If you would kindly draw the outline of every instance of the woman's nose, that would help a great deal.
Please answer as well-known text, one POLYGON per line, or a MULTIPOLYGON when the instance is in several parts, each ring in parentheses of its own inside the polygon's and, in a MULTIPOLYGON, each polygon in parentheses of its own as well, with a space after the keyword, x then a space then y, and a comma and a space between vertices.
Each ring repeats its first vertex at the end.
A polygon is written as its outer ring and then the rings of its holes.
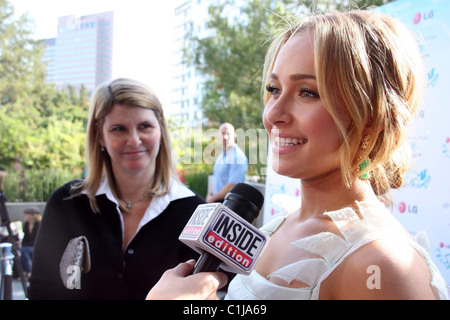
POLYGON ((128 137, 127 144, 130 146, 138 146, 141 142, 141 138, 139 132, 136 130, 132 130, 129 135, 128 137))
POLYGON ((267 122, 273 126, 277 126, 289 123, 292 119, 289 106, 289 99, 282 96, 280 96, 277 100, 273 101, 269 101, 266 105, 264 112, 264 117, 267 122))

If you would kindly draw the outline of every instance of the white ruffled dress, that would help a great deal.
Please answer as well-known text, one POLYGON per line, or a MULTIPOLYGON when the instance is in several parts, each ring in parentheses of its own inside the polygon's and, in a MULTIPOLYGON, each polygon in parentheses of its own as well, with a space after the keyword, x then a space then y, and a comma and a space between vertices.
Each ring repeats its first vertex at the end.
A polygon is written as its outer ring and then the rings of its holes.
MULTIPOLYGON (((305 283, 308 287, 296 288, 289 288, 275 284, 254 270, 249 276, 237 275, 230 284, 225 299, 234 300, 286 300, 290 299, 301 300, 315 300, 319 298, 321 284, 339 265, 343 260, 361 247, 373 241, 385 239, 404 242, 409 244, 419 252, 429 268, 431 276, 431 285, 437 289, 440 299, 448 299, 448 293, 445 282, 439 271, 431 259, 429 253, 429 243, 427 235, 423 232, 418 233, 414 238, 408 238, 396 229, 385 226, 388 225, 397 226, 398 223, 386 224, 386 219, 394 219, 387 209, 380 204, 371 204, 363 202, 357 202, 362 219, 356 213, 353 208, 347 207, 336 211, 323 213, 333 221, 343 236, 342 237, 331 232, 323 232, 289 243, 293 246, 309 254, 308 258, 302 259, 286 266, 272 273, 269 277, 278 277, 289 283, 295 280, 305 283)), ((260 229, 270 237, 286 219, 287 213, 276 217, 260 229)))

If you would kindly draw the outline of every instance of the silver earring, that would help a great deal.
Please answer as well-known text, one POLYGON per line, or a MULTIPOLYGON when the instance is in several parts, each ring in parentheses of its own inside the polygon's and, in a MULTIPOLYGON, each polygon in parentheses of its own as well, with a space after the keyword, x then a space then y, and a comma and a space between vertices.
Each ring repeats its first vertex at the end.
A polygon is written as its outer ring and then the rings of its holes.
POLYGON ((105 147, 102 146, 101 149, 102 153, 103 152, 106 150, 105 147))

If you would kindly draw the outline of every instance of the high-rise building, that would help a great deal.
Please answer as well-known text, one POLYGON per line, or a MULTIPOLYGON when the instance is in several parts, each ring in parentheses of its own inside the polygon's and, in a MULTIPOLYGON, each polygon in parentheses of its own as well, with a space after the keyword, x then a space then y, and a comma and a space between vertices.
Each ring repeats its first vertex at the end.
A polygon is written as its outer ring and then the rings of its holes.
POLYGON ((112 79, 113 28, 113 11, 77 17, 73 16, 65 16, 59 18, 57 37, 53 42, 49 38, 46 42, 47 46, 43 58, 47 61, 48 69, 47 81, 55 83, 57 87, 62 87, 70 85, 78 87, 84 85, 88 91, 93 91, 98 84, 112 79))
MULTIPOLYGON (((175 8, 174 43, 172 95, 172 117, 185 123, 194 124, 205 120, 201 109, 202 97, 202 91, 205 83, 208 79, 208 76, 200 73, 196 68, 185 63, 183 56, 183 52, 189 33, 194 37, 201 39, 211 38, 215 36, 215 31, 208 27, 208 23, 211 18, 209 11, 209 6, 220 4, 221 0, 178 0, 178 4, 175 8)), ((236 0, 236 5, 226 7, 222 14, 228 17, 230 25, 241 13, 241 7, 246 0, 236 0)))
POLYGON ((51 38, 49 39, 45 39, 44 41, 45 49, 43 57, 43 59, 47 66, 47 76, 46 78, 47 82, 54 83, 56 82, 56 38, 51 38))
POLYGON ((196 36, 203 37, 208 36, 208 29, 206 24, 209 18, 208 12, 209 0, 184 0, 175 9, 174 38, 173 74, 172 89, 172 104, 171 117, 185 123, 195 123, 195 121, 203 119, 203 114, 200 107, 202 94, 200 93, 206 78, 197 71, 194 67, 190 66, 183 62, 183 49, 185 45, 186 37, 190 29, 196 36))

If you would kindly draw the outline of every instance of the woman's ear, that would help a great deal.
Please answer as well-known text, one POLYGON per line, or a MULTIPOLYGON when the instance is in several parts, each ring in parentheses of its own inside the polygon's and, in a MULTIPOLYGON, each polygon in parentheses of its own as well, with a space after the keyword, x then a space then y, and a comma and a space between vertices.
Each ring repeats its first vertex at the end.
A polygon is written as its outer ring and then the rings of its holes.
POLYGON ((378 130, 374 130, 374 127, 370 124, 366 124, 362 132, 362 137, 366 137, 364 136, 369 135, 375 134, 378 135, 380 133, 384 130, 384 126, 381 126, 376 129, 378 130))

